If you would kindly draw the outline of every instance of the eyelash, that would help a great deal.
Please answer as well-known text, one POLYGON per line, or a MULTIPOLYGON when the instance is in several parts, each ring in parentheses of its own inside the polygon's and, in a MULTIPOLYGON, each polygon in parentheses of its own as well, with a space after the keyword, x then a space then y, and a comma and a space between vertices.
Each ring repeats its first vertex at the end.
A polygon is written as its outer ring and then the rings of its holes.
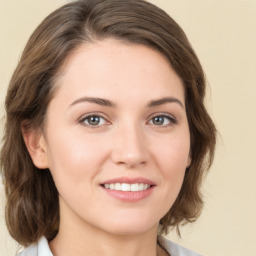
POLYGON ((82 117, 82 118, 79 119, 79 123, 85 126, 92 128, 99 128, 104 125, 106 124, 94 125, 92 125, 88 123, 87 124, 85 123, 87 119, 87 122, 89 118, 93 118, 93 117, 95 118, 104 119, 105 122, 108 123, 105 117, 104 118, 101 114, 97 113, 93 113, 88 115, 82 117))
MULTIPOLYGON (((100 114, 94 113, 87 115, 79 119, 79 123, 83 125, 94 129, 95 128, 99 128, 106 125, 106 123, 110 123, 106 120, 107 119, 100 114), (95 118, 104 119, 105 124, 100 124, 92 125, 88 123, 88 120, 90 118, 95 118), (86 122, 87 120, 87 123, 84 122, 86 122)), ((152 122, 150 125, 163 128, 172 126, 173 125, 177 124, 177 122, 176 118, 171 115, 164 113, 158 113, 151 117, 150 118, 149 122, 152 122), (153 123, 153 119, 158 117, 159 118, 169 119, 168 120, 169 123, 164 125, 157 125, 153 123)))
POLYGON ((169 114, 163 113, 158 113, 156 114, 150 118, 150 121, 154 122, 152 120, 157 117, 159 118, 160 117, 166 119, 168 119, 169 123, 164 125, 158 125, 152 124, 152 125, 161 127, 162 128, 170 127, 171 126, 177 124, 177 119, 173 116, 169 114))

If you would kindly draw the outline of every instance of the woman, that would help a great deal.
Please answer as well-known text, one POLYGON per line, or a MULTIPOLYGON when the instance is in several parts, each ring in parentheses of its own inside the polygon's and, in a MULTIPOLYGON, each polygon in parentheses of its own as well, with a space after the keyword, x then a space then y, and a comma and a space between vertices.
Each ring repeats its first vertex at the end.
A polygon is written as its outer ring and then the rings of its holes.
POLYGON ((7 199, 6 214, 7 226, 12 237, 26 248, 20 255, 70 256, 91 255, 198 255, 165 239, 160 235, 182 224, 195 221, 199 216, 203 203, 199 188, 204 174, 212 162, 215 144, 215 127, 204 106, 205 82, 203 70, 183 31, 164 11, 145 1, 137 0, 78 0, 66 5, 49 15, 34 32, 26 46, 20 61, 11 79, 6 99, 6 126, 1 158, 2 171, 7 199))

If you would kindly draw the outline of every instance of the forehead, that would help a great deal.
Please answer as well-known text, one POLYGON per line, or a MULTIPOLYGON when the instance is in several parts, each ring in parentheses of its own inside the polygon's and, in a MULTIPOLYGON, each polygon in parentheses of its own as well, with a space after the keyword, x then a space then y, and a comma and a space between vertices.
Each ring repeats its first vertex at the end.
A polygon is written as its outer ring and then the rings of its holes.
POLYGON ((77 97, 79 93, 88 96, 106 97, 109 98, 116 96, 122 97, 124 94, 127 97, 135 97, 137 94, 144 97, 152 95, 156 97, 162 97, 170 93, 174 96, 178 96, 183 98, 184 92, 182 81, 172 68, 166 57, 157 51, 144 45, 132 44, 111 39, 100 41, 82 45, 75 50, 66 60, 61 71, 62 75, 58 80, 59 90, 58 94, 67 94, 70 96, 77 97))

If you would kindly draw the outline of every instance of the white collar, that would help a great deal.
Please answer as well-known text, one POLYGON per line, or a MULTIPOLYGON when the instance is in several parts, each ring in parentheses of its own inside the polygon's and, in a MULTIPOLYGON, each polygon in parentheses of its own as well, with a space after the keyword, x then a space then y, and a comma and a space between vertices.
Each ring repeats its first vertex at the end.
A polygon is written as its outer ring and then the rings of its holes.
POLYGON ((196 253, 175 243, 169 240, 168 240, 162 236, 158 236, 158 241, 163 248, 172 256, 203 256, 201 255, 196 253))
MULTIPOLYGON (((34 244, 27 248, 25 250, 18 254, 18 256, 53 256, 53 255, 49 247, 48 240, 44 237, 43 237, 37 242, 39 243, 34 244)), ((162 247, 165 248, 168 253, 172 256, 202 256, 183 247, 173 242, 168 240, 161 236, 160 237, 159 235, 158 240, 162 247)))
POLYGON ((47 239, 44 237, 43 237, 39 240, 38 245, 38 256, 53 256, 53 255, 49 247, 49 245, 47 239))

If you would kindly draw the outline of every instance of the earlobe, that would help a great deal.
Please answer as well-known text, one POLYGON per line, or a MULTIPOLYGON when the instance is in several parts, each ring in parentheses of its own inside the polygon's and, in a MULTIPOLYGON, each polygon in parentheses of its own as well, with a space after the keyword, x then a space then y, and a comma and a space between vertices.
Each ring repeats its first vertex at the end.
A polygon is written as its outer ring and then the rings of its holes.
POLYGON ((44 135, 39 129, 26 130, 23 126, 22 128, 22 132, 24 140, 25 143, 28 151, 35 166, 40 169, 44 169, 48 168, 47 148, 47 147, 44 135))

